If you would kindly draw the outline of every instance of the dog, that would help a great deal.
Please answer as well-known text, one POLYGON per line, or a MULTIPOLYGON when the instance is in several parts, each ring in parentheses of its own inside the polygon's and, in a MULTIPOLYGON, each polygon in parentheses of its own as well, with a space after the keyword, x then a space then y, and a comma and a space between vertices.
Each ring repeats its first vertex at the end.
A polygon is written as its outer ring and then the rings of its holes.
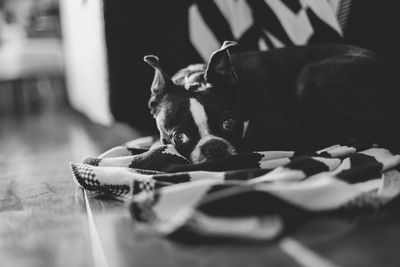
POLYGON ((231 41, 225 41, 220 49, 211 54, 208 64, 194 64, 180 70, 172 78, 164 72, 157 57, 152 55, 145 56, 144 61, 154 68, 155 73, 151 88, 151 96, 148 104, 160 134, 161 144, 173 144, 178 152, 195 163, 236 154, 240 152, 263 150, 287 150, 306 153, 335 144, 342 144, 370 142, 398 151, 400 134, 399 125, 399 111, 400 81, 397 69, 370 50, 346 44, 321 44, 297 46, 261 51, 230 53, 238 43, 231 41))

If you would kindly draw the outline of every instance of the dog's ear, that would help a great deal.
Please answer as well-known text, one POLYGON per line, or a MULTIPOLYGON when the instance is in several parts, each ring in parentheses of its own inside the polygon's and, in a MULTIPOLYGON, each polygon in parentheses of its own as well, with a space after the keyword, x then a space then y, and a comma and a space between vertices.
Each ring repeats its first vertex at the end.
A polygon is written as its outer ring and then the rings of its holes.
POLYGON ((151 90, 152 94, 157 95, 161 95, 167 92, 169 88, 173 88, 174 84, 170 77, 162 70, 158 57, 157 57, 153 55, 148 55, 144 57, 144 61, 154 68, 155 72, 154 78, 151 86, 151 90))
POLYGON ((232 47, 237 45, 237 43, 232 41, 225 41, 219 50, 215 51, 211 56, 209 60, 205 74, 205 80, 210 83, 216 83, 221 80, 227 82, 231 84, 237 82, 238 77, 233 67, 228 49, 232 47))
POLYGON ((148 103, 150 109, 154 117, 157 112, 157 109, 159 101, 167 92, 169 92, 175 88, 175 85, 171 78, 162 70, 158 57, 152 55, 148 55, 144 57, 144 61, 154 68, 155 72, 153 80, 151 87, 151 97, 148 103))

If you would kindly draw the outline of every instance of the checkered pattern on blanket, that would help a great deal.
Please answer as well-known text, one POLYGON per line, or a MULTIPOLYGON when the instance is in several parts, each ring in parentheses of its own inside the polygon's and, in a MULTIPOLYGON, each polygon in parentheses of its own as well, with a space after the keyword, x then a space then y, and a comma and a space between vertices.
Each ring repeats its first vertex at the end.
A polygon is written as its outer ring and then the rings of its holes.
POLYGON ((336 216, 351 218, 368 215, 385 210, 398 201, 400 190, 400 155, 393 155, 388 149, 367 145, 335 145, 321 150, 309 155, 299 155, 291 151, 266 151, 241 154, 213 160, 198 164, 193 164, 183 157, 171 146, 161 146, 149 148, 154 139, 142 138, 110 150, 95 158, 89 158, 80 164, 71 163, 74 180, 78 185, 86 190, 99 193, 129 202, 132 216, 135 220, 147 223, 159 232, 170 237, 183 240, 212 239, 234 239, 258 241, 274 240, 292 231, 305 222, 323 216, 336 216))

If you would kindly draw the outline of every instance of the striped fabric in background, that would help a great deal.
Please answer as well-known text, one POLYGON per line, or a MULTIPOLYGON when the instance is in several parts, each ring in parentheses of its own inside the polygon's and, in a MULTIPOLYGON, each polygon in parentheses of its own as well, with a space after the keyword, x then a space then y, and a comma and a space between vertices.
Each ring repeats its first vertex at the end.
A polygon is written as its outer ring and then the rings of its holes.
POLYGON ((218 49, 225 40, 234 40, 240 43, 239 51, 251 50, 266 50, 291 45, 300 45, 309 43, 328 42, 343 42, 342 32, 345 27, 351 4, 351 0, 236 0, 203 0, 194 2, 190 7, 188 12, 190 41, 202 58, 206 61, 213 52, 218 49))

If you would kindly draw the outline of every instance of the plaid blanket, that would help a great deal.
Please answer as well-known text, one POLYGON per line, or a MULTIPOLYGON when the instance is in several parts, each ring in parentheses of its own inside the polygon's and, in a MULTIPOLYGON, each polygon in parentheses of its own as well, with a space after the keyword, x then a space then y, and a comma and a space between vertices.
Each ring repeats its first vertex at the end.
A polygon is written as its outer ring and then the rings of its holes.
POLYGON ((335 145, 308 155, 298 155, 292 151, 266 151, 241 154, 213 160, 199 164, 193 164, 183 157, 171 146, 150 146, 155 140, 150 137, 138 139, 110 150, 97 157, 86 159, 82 164, 71 163, 74 181, 82 188, 128 202, 132 216, 136 221, 145 222, 160 233, 175 239, 192 241, 210 239, 264 241, 275 240, 295 230, 304 223, 314 219, 329 216, 352 219, 363 217, 387 210, 398 201, 400 190, 400 155, 395 155, 388 150, 374 145, 363 144, 353 145, 335 145))

